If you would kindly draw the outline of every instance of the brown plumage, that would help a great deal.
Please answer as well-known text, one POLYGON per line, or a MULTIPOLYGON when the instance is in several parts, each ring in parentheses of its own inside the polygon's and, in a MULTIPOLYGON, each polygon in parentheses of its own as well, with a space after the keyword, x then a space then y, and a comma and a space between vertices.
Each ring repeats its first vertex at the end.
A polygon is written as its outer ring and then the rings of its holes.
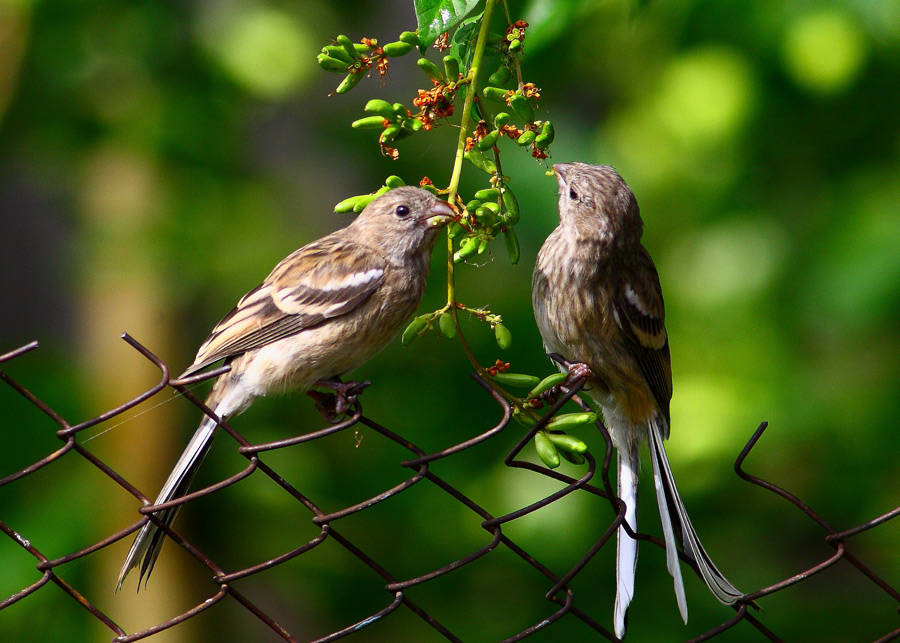
MULTIPOLYGON (((586 391, 601 407, 617 452, 619 495, 626 503, 626 520, 636 532, 636 509, 640 443, 649 442, 656 491, 667 547, 667 566, 673 577, 679 608, 686 623, 687 609, 676 549, 676 533, 688 554, 698 563, 704 582, 721 602, 732 605, 743 595, 716 569, 698 540, 676 488, 662 442, 669 437, 669 406, 672 393, 672 378, 663 299, 658 274, 650 256, 641 243, 643 224, 634 194, 612 167, 572 163, 553 166, 559 183, 560 225, 549 235, 538 255, 533 277, 533 309, 547 351, 589 366, 595 377, 586 391)), ((615 629, 618 637, 625 635, 625 615, 633 594, 638 544, 620 527, 618 535, 615 629)))
MULTIPOLYGON (((372 201, 351 225, 300 248, 279 263, 261 285, 245 295, 215 328, 199 350, 193 364, 180 376, 185 377, 223 358, 232 370, 217 379, 205 403, 224 420, 246 409, 258 397, 290 389, 305 391, 314 385, 344 375, 374 356, 394 337, 419 304, 425 288, 431 254, 438 228, 456 215, 448 205, 423 189, 401 186, 372 201)), ((205 417, 154 502, 158 505, 185 494, 215 432, 216 421, 205 417)), ((133 567, 140 565, 141 579, 148 577, 159 554, 164 533, 149 521, 137 535, 119 575, 118 588, 133 567)), ((168 525, 174 520, 177 508, 158 512, 157 516, 168 525)))

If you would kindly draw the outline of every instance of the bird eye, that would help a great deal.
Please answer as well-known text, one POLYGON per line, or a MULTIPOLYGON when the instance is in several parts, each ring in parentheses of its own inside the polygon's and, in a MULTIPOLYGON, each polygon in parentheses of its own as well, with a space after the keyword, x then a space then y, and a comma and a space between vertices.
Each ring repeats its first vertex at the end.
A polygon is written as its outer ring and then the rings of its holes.
POLYGON ((570 188, 569 193, 569 198, 572 200, 577 200, 578 198, 578 193, 572 188, 570 188))
POLYGON ((410 212, 408 206, 404 205, 400 205, 396 207, 395 213, 397 216, 402 218, 407 216, 410 212))

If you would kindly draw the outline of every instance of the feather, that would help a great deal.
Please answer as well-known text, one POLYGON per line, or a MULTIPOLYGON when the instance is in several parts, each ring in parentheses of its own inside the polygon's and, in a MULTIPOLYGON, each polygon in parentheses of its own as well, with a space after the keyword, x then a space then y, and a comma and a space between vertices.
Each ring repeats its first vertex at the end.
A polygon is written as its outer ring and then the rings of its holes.
MULTIPOLYGON (((645 276, 652 275, 654 279, 630 279, 626 281, 612 303, 617 324, 623 332, 623 342, 635 361, 645 381, 665 420, 664 427, 668 430, 672 392, 672 381, 670 355, 667 333, 664 323, 664 306, 658 277, 649 255, 644 250, 641 256, 641 271, 645 276)), ((662 435, 668 438, 668 431, 662 435)))
MULTIPOLYGON (((623 638, 626 631, 626 614, 633 597, 638 553, 638 543, 620 526, 617 533, 617 546, 616 573, 617 585, 614 612, 615 633, 617 637, 623 638)), ((633 532, 637 533, 637 502, 639 455, 636 444, 632 443, 631 448, 627 450, 621 448, 618 452, 618 495, 626 505, 625 520, 631 528, 633 532)))
MULTIPOLYGON (((534 268, 532 298, 536 321, 547 351, 560 353, 573 362, 587 363, 594 375, 588 394, 602 406, 609 434, 618 453, 619 495, 626 504, 626 523, 635 527, 639 445, 649 438, 655 487, 666 544, 667 566, 672 576, 680 613, 687 620, 687 608, 677 549, 682 543, 687 554, 696 560, 703 579, 718 600, 731 605, 742 596, 717 570, 700 544, 677 491, 662 442, 669 437, 672 374, 663 296, 657 271, 647 250, 641 244, 643 224, 636 199, 620 175, 611 167, 572 163, 553 166, 559 185, 559 226, 550 234, 538 253, 534 268)), ((620 527, 618 533, 615 633, 624 637, 627 608, 633 596, 637 543, 620 527)))
MULTIPOLYGON (((165 482, 153 504, 158 505, 185 495, 194 477, 211 445, 218 423, 216 419, 205 416, 165 482)), ((140 565, 140 574, 138 589, 142 579, 148 578, 160 553, 164 541, 165 532, 151 521, 143 526, 133 542, 120 572, 117 582, 117 590, 121 588, 126 576, 131 569, 140 565)), ((240 406, 246 396, 246 392, 240 384, 228 386, 232 379, 219 377, 208 399, 214 399, 224 391, 224 395, 214 408, 215 415, 224 420, 233 414, 240 406)), ((181 506, 159 511, 156 515, 167 526, 171 526, 181 506)))
MULTIPOLYGON (((257 397, 291 388, 307 390, 314 382, 344 374, 368 360, 389 342, 416 308, 424 292, 431 253, 439 226, 456 216, 452 207, 422 189, 402 186, 372 201, 352 224, 298 250, 280 262, 260 285, 243 297, 207 338, 182 378, 222 358, 234 368, 227 376, 218 377, 205 403, 222 420, 247 408, 257 397)), ((205 416, 154 503, 162 504, 184 495, 212 441, 218 420, 205 416)), ((146 522, 137 534, 117 581, 119 588, 130 570, 140 565, 141 581, 148 577, 158 557, 166 531, 156 525, 171 526, 177 512, 177 507, 157 512, 155 522, 146 522)))
MULTIPOLYGON (((154 503, 158 505, 185 494, 211 443, 217 423, 214 419, 206 417, 198 428, 170 474, 154 503)), ((165 532, 151 521, 144 525, 133 542, 124 562, 118 577, 116 590, 120 589, 128 573, 131 569, 140 565, 140 577, 138 583, 139 589, 142 580, 150 574, 160 553, 164 538, 165 532)), ((179 508, 178 506, 156 513, 157 517, 168 527, 172 524, 179 508)))
POLYGON ((688 618, 688 611, 682 575, 678 558, 678 548, 671 514, 669 510, 671 498, 662 470, 670 471, 658 426, 655 422, 651 424, 649 443, 654 483, 662 527, 666 545, 666 554, 667 568, 673 579, 675 593, 680 614, 686 625, 688 618))
MULTIPOLYGON (((667 558, 670 547, 670 532, 680 532, 686 553, 697 563, 703 580, 709 589, 720 602, 730 605, 736 602, 744 595, 730 583, 716 567, 703 547, 694 529, 678 492, 663 444, 662 431, 655 421, 650 427, 649 444, 658 501, 665 531, 667 522, 669 526, 666 532, 667 558)), ((680 570, 675 580, 680 609, 686 622, 687 609, 682 607, 684 596, 683 586, 678 590, 681 584, 680 570)), ((669 571, 675 576, 670 563, 669 571)), ((676 568, 678 563, 676 556, 674 561, 676 568)), ((674 553, 674 541, 671 549, 674 553)))
POLYGON ((185 377, 220 359, 241 354, 295 334, 324 321, 350 312, 371 296, 384 279, 385 269, 369 254, 362 254, 357 247, 336 237, 327 237, 297 250, 279 263, 263 283, 240 300, 237 305, 214 329, 200 348, 193 364, 179 377, 185 377))

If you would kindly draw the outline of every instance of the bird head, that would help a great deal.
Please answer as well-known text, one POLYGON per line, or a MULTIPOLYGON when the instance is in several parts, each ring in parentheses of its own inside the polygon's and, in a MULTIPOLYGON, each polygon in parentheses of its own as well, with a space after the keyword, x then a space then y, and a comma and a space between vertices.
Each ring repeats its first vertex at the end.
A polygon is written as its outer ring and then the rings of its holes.
POLYGON ((643 226, 637 202, 631 190, 619 174, 611 166, 569 163, 553 165, 553 170, 559 185, 559 212, 562 225, 586 236, 595 237, 607 242, 615 241, 622 242, 639 241, 643 226))
POLYGON ((410 186, 403 186, 392 190, 374 199, 351 225, 351 229, 361 239, 383 250, 387 255, 399 258, 430 252, 439 228, 460 217, 449 204, 423 189, 410 186))

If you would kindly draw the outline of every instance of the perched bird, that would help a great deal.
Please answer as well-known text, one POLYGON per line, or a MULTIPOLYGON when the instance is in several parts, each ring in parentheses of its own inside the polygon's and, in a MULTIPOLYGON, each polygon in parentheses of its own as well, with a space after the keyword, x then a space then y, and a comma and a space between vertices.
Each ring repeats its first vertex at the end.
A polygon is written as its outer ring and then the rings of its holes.
MULTIPOLYGON (((663 443, 669 437, 672 384, 669 347, 664 321, 664 305, 658 274, 650 255, 641 244, 643 224, 636 199, 620 175, 611 167, 572 163, 553 166, 559 185, 559 226, 549 235, 538 255, 533 276, 532 305, 546 351, 588 366, 594 375, 585 392, 601 406, 618 458, 618 493, 626 506, 625 520, 636 532, 639 444, 648 441, 658 505, 665 538, 668 570, 673 577, 678 606, 686 624, 687 607, 676 547, 676 536, 681 540, 686 554, 696 562, 705 583, 720 602, 732 605, 743 596, 715 567, 699 540, 678 493, 663 443)), ((638 543, 619 527, 617 551, 617 588, 614 615, 615 634, 621 638, 626 634, 626 612, 633 596, 638 543)))
MULTIPOLYGON (((192 365, 179 377, 185 377, 223 358, 232 370, 218 377, 205 403, 219 418, 225 419, 244 411, 258 397, 289 390, 307 391, 314 385, 336 389, 339 402, 350 386, 336 379, 370 359, 394 337, 419 304, 425 289, 431 254, 438 228, 457 216, 449 205, 421 188, 399 187, 373 200, 350 225, 301 248, 282 260, 260 286, 246 294, 215 328, 201 346, 192 365)), ((217 428, 217 420, 205 416, 153 504, 160 504, 185 494, 217 428)), ((131 569, 140 565, 139 583, 151 573, 164 539, 164 532, 150 521, 137 534, 118 577, 117 590, 131 569)), ((168 527, 173 521, 178 507, 156 514, 168 527)))

